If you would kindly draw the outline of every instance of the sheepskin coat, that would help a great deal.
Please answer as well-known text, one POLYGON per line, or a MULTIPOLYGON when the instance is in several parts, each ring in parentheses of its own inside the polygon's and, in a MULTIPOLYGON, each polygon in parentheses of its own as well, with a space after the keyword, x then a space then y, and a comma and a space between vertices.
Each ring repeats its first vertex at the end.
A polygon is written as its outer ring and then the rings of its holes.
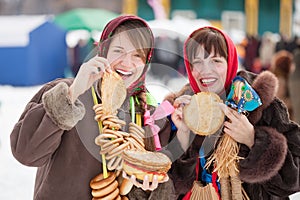
MULTIPOLYGON (((16 124, 11 134, 11 147, 14 157, 20 162, 25 165, 33 167, 37 167, 37 170, 33 200, 44 200, 48 199, 59 200, 85 200, 92 199, 91 190, 89 183, 97 174, 102 173, 102 164, 101 157, 99 153, 100 147, 95 144, 94 140, 99 135, 99 131, 97 123, 94 119, 95 114, 92 108, 94 104, 93 102, 91 90, 87 90, 73 105, 68 97, 68 86, 72 84, 73 79, 59 79, 44 85, 30 101, 27 105, 19 120, 16 124)), ((158 196, 162 196, 165 199, 172 199, 170 191, 174 191, 171 181, 161 185, 154 192, 140 193, 143 197, 137 199, 159 199, 158 196)), ((159 134, 162 138, 162 146, 167 145, 163 141, 168 141, 170 130, 168 124, 168 120, 165 118, 157 122, 161 129, 159 134)), ((129 112, 124 112, 120 118, 126 121, 131 119, 129 112)), ((125 111, 129 106, 129 100, 125 101, 122 107, 125 111)))
MULTIPOLYGON (((299 125, 293 122, 288 118, 287 109, 283 103, 275 96, 277 88, 277 79, 272 73, 265 71, 258 75, 244 71, 242 71, 237 74, 243 77, 249 82, 259 95, 263 104, 255 110, 249 113, 248 118, 255 130, 255 143, 250 150, 246 145, 241 144, 239 153, 244 159, 239 162, 240 178, 243 182, 243 186, 251 200, 280 200, 289 199, 288 196, 296 192, 300 191, 300 168, 299 166, 300 162, 299 158, 300 154, 300 132, 299 125)), ((184 152, 180 147, 180 144, 174 145, 170 145, 169 149, 172 153, 174 157, 178 156, 179 152, 183 153, 178 159, 174 161, 169 174, 174 183, 175 189, 178 199, 180 199, 191 189, 193 182, 196 178, 195 171, 196 161, 199 154, 199 150, 205 137, 197 135, 193 137, 190 147, 184 152)), ((165 98, 172 102, 179 96, 186 94, 192 95, 193 93, 189 85, 186 85, 178 94, 171 94, 165 98)), ((199 173, 201 176, 201 167, 199 173)), ((176 137, 172 141, 176 141, 176 137)))

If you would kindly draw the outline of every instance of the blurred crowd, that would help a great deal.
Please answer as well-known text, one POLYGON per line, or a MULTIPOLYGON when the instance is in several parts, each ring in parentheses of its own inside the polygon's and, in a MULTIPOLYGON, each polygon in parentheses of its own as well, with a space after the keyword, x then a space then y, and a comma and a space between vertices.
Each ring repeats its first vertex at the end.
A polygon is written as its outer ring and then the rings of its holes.
POLYGON ((241 43, 237 44, 237 48, 239 53, 241 67, 256 74, 263 72, 261 71, 269 70, 277 76, 279 83, 277 95, 287 106, 291 119, 299 123, 300 121, 300 97, 297 88, 299 86, 300 78, 300 38, 296 37, 288 38, 283 35, 280 35, 269 32, 265 32, 261 37, 257 36, 248 36, 244 38, 241 43))

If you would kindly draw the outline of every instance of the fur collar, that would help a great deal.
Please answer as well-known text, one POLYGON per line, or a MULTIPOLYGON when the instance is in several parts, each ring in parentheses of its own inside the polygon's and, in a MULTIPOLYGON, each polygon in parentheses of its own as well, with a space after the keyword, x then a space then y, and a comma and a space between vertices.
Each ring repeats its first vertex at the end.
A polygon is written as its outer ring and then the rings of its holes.
MULTIPOLYGON (((251 112, 248 117, 249 121, 253 124, 256 124, 260 119, 262 115, 263 110, 265 110, 271 103, 274 99, 276 95, 278 87, 278 81, 276 77, 272 72, 268 71, 261 72, 260 74, 256 74, 242 70, 237 75, 242 77, 246 79, 248 82, 258 94, 260 97, 262 102, 262 106, 251 112)), ((193 93, 191 88, 189 84, 186 84, 180 91, 176 93, 172 93, 168 94, 165 98, 165 100, 167 100, 172 104, 173 104, 176 98, 185 94, 189 94, 192 95, 193 93)))

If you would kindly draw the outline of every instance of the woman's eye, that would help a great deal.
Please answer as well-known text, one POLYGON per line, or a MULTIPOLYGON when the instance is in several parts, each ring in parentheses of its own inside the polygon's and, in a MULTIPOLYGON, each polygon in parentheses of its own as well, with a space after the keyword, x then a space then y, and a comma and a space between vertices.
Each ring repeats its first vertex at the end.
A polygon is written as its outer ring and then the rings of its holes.
POLYGON ((213 61, 217 63, 221 63, 223 61, 219 59, 214 59, 213 61))
POLYGON ((192 65, 200 64, 203 63, 199 60, 196 60, 192 62, 192 65))
POLYGON ((118 49, 114 49, 113 52, 116 53, 122 53, 122 50, 118 49))

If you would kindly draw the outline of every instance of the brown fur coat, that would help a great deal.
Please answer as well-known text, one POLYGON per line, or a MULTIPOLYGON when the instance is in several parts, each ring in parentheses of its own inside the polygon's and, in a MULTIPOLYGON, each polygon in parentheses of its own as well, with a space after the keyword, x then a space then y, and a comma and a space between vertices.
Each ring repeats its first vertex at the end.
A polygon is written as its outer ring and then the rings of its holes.
MULTIPOLYGON (((299 127, 300 126, 289 120, 286 107, 280 100, 275 97, 278 85, 276 77, 271 73, 266 71, 258 75, 253 74, 242 70, 238 75, 242 76, 249 82, 259 95, 262 101, 263 105, 250 113, 248 117, 249 121, 254 125, 255 131, 255 145, 250 150, 246 145, 241 145, 239 154, 245 158, 239 162, 240 177, 243 182, 243 185, 250 199, 274 199, 275 196, 279 199, 286 199, 290 195, 300 190, 299 181, 300 134, 299 127)), ((194 171, 199 149, 201 147, 204 137, 196 135, 187 151, 178 159, 174 162, 170 171, 170 176, 174 183, 176 192, 179 199, 191 188, 192 184, 196 177, 194 171)), ((172 102, 179 96, 186 94, 192 94, 192 91, 188 84, 183 89, 176 94, 169 94, 166 99, 172 102)))

